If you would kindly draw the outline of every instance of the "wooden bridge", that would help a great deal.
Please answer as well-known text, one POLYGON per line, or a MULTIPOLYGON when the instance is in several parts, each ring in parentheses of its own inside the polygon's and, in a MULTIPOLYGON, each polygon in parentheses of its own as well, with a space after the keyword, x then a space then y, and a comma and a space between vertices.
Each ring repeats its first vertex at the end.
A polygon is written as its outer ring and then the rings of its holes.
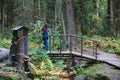
POLYGON ((61 35, 49 35, 49 49, 50 51, 46 53, 50 56, 52 57, 54 57, 52 56, 57 57, 61 59, 64 58, 62 59, 67 59, 72 60, 73 63, 72 63, 74 66, 74 61, 77 59, 82 60, 86 59, 95 61, 100 62, 104 62, 114 66, 118 68, 120 68, 120 59, 119 59, 113 54, 111 54, 99 51, 98 51, 97 47, 98 49, 99 43, 96 41, 88 38, 82 37, 84 36, 70 35, 65 35, 59 34, 61 35))

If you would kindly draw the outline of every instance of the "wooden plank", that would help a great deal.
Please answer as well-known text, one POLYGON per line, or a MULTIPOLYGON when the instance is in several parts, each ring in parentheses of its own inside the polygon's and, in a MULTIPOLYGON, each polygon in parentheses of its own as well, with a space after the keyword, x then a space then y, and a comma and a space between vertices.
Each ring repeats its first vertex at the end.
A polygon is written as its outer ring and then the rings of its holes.
POLYGON ((120 59, 117 58, 116 55, 108 53, 103 52, 99 52, 98 59, 99 60, 107 63, 120 68, 120 59))
MULTIPOLYGON (((71 55, 69 54, 81 57, 81 53, 72 51, 72 53, 69 51, 63 51, 62 50, 61 55, 71 55)), ((83 54, 82 57, 86 57, 84 58, 95 60, 95 57, 85 54, 83 54)), ((52 51, 51 53, 47 53, 47 54, 52 55, 60 55, 60 53, 56 51, 52 51)))

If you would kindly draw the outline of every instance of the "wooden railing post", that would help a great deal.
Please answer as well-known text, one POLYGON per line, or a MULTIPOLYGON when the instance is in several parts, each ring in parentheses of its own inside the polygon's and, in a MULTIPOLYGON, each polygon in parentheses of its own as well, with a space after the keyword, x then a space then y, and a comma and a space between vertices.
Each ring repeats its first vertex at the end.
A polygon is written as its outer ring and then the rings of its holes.
POLYGON ((61 52, 62 48, 61 50, 62 47, 61 42, 62 44, 61 40, 62 38, 62 34, 58 37, 60 37, 60 60, 62 55, 61 52))
POLYGON ((53 51, 54 49, 54 38, 55 36, 53 34, 53 51))
POLYGON ((93 56, 95 56, 95 53, 94 48, 97 46, 94 46, 95 44, 93 40, 93 56))
POLYGON ((72 55, 72 37, 71 39, 72 35, 69 35, 70 39, 70 52, 72 55))
POLYGON ((97 61, 97 53, 98 43, 96 41, 96 48, 95 52, 96 54, 96 58, 95 58, 97 61))
POLYGON ((83 37, 81 37, 81 58, 83 54, 83 37))

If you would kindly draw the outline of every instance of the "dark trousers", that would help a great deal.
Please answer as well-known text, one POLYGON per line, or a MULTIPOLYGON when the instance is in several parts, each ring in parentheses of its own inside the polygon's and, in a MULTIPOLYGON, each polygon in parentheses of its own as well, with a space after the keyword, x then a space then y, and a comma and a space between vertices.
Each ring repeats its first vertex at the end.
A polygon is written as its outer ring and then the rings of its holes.
POLYGON ((48 39, 43 39, 45 48, 48 52, 49 49, 48 42, 48 39))

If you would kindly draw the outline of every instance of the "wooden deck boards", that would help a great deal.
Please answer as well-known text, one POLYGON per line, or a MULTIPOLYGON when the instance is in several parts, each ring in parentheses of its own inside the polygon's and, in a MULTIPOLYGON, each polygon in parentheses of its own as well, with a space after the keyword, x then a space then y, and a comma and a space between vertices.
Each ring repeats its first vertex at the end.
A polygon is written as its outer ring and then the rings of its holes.
MULTIPOLYGON (((114 54, 110 54, 103 52, 98 52, 97 59, 99 61, 101 61, 112 65, 120 68, 120 59, 117 58, 114 54)), ((72 53, 69 51, 61 51, 61 56, 62 55, 70 55, 70 54, 81 57, 81 53, 72 51, 72 53)), ((82 57, 89 59, 96 60, 95 56, 93 56, 86 54, 82 54, 82 57)), ((50 55, 51 54, 57 54, 55 55, 60 54, 60 52, 55 51, 51 51, 51 53, 46 53, 50 55)))
POLYGON ((118 59, 116 55, 103 52, 99 52, 98 59, 98 60, 103 61, 107 63, 115 66, 120 68, 120 59, 118 59))

